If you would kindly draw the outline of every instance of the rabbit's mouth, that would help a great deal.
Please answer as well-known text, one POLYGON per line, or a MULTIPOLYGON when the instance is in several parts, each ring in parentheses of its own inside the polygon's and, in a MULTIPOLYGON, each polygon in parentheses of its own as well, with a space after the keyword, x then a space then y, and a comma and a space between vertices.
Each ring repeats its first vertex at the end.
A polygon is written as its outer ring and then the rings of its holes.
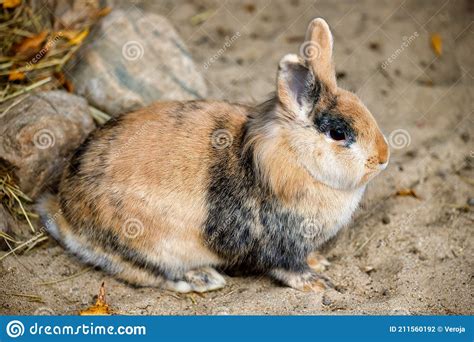
POLYGON ((360 182, 361 185, 368 183, 370 181, 380 173, 383 169, 382 168, 378 168, 376 169, 371 169, 366 172, 362 178, 360 182))
POLYGON ((309 177, 315 182, 329 188, 333 190, 342 191, 349 191, 356 190, 364 186, 366 182, 362 181, 358 181, 356 180, 352 182, 341 184, 341 182, 337 180, 324 180, 323 177, 319 176, 314 172, 307 167, 303 165, 304 170, 308 173, 309 177))

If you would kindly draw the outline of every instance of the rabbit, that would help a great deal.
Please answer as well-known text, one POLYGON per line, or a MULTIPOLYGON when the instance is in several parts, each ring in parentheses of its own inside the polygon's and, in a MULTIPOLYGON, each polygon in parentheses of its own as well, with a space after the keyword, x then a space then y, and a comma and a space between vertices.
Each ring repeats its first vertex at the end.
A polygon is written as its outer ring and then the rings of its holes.
POLYGON ((62 176, 56 195, 46 193, 37 205, 47 231, 67 249, 85 262, 99 267, 131 285, 160 287, 182 293, 211 291, 224 287, 227 281, 216 269, 242 269, 267 275, 283 285, 302 291, 317 291, 330 285, 330 281, 311 267, 307 260, 320 246, 348 224, 363 195, 367 183, 387 167, 389 156, 389 147, 373 116, 356 95, 337 86, 332 56, 333 38, 328 25, 322 18, 310 22, 302 48, 303 56, 288 54, 280 60, 276 80, 276 92, 269 100, 255 107, 219 101, 158 102, 140 110, 122 115, 94 131, 72 156, 62 176))

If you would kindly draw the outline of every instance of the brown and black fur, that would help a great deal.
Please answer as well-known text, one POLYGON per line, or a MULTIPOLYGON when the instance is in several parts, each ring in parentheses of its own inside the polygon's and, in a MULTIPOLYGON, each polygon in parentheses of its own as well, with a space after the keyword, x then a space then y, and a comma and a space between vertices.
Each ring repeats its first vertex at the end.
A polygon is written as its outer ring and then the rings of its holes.
POLYGON ((182 292, 213 290, 224 286, 225 280, 213 267, 236 268, 266 273, 287 285, 302 290, 318 289, 318 281, 324 278, 313 271, 307 262, 310 255, 349 221, 362 196, 366 184, 388 163, 388 146, 370 113, 354 95, 336 87, 332 62, 332 38, 326 23, 319 18, 310 24, 307 41, 318 44, 321 51, 317 61, 304 61, 293 55, 286 55, 280 63, 275 97, 259 106, 253 107, 214 101, 162 102, 112 120, 92 134, 75 153, 63 175, 57 196, 46 195, 38 206, 48 230, 72 252, 87 262, 99 266, 119 278, 136 285, 159 286, 182 292), (216 145, 215 133, 223 132, 228 143, 223 146, 216 145))

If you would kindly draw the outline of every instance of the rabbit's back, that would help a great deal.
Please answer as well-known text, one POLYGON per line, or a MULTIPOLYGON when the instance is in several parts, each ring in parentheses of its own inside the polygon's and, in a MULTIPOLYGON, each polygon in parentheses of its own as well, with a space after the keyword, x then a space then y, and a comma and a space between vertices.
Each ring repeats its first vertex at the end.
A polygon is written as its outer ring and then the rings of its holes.
POLYGON ((207 216, 207 187, 209 180, 209 169, 215 157, 215 149, 227 148, 221 144, 233 143, 233 136, 241 131, 246 119, 246 107, 220 102, 204 102, 194 101, 185 103, 176 102, 158 103, 142 110, 114 119, 98 130, 77 150, 63 176, 59 197, 61 210, 77 234, 98 248, 109 248, 111 253, 136 255, 145 254, 161 262, 168 260, 166 267, 187 264, 191 267, 199 265, 201 261, 218 260, 202 240, 202 228, 207 216))

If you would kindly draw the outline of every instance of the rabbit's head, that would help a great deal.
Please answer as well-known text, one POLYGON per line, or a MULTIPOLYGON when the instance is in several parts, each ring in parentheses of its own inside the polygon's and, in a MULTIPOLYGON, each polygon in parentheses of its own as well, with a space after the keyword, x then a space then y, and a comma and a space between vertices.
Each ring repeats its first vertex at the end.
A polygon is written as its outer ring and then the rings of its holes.
MULTIPOLYGON (((387 166, 389 157, 388 145, 373 116, 356 95, 337 86, 332 54, 333 48, 333 38, 327 23, 322 19, 313 19, 308 28, 306 38, 300 49, 302 57, 292 54, 284 56, 279 63, 277 82, 276 102, 271 110, 263 114, 259 121, 260 136, 265 136, 258 152, 262 158, 267 153, 285 154, 285 162, 294 163, 311 175, 315 180, 335 189, 346 190, 360 188, 387 166), (275 146, 281 149, 277 151, 275 146)), ((285 164, 277 166, 285 169, 285 164)))

